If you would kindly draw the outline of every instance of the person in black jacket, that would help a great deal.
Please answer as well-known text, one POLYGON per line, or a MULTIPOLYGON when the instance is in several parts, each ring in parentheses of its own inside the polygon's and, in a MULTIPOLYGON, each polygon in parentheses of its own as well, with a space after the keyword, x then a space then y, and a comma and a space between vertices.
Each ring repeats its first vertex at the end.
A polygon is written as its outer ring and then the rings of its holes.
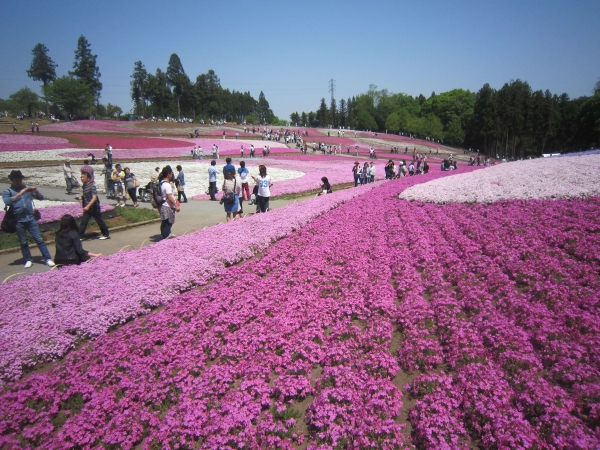
POLYGON ((79 264, 86 261, 92 257, 104 256, 101 254, 97 254, 89 252, 83 249, 79 233, 77 224, 73 216, 66 214, 61 218, 60 227, 56 234, 55 239, 56 254, 54 259, 56 264, 63 265, 68 265, 79 264))

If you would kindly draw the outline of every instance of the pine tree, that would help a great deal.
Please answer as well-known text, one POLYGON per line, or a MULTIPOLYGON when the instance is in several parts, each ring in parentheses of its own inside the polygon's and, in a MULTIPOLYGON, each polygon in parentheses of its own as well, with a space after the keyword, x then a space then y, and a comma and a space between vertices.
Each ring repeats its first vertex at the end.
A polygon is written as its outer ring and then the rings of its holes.
POLYGON ((96 63, 97 59, 97 55, 92 55, 90 44, 82 34, 78 40, 77 48, 75 51, 75 60, 73 66, 74 70, 69 72, 70 75, 75 76, 84 81, 89 88, 92 95, 97 101, 99 99, 102 88, 102 84, 99 80, 101 74, 96 63))
MULTIPOLYGON (((33 57, 30 68, 26 71, 29 77, 36 81, 42 81, 44 87, 48 85, 48 84, 56 79, 56 75, 55 68, 59 66, 48 56, 49 49, 44 45, 39 43, 33 48, 32 53, 33 57)), ((48 115, 48 103, 46 100, 46 112, 48 115)))
POLYGON ((184 70, 180 59, 177 54, 173 53, 170 57, 167 69, 166 74, 169 85, 173 88, 173 94, 176 96, 177 103, 178 120, 181 116, 180 105, 180 98, 182 95, 185 82, 189 80, 184 70))
POLYGON ((134 70, 131 76, 131 98, 135 103, 137 108, 141 107, 142 116, 146 116, 145 110, 147 95, 146 90, 146 86, 148 79, 148 74, 142 62, 137 60, 134 64, 134 70))
POLYGON ((36 81, 42 81, 44 86, 56 79, 56 75, 55 68, 59 66, 48 56, 48 48, 44 45, 39 43, 33 48, 32 53, 33 57, 30 68, 26 71, 29 77, 36 81))

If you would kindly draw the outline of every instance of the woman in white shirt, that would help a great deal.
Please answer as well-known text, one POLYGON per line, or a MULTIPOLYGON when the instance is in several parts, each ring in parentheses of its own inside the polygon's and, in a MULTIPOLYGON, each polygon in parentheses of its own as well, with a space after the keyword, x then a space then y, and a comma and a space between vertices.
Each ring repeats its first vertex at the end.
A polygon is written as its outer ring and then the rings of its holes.
POLYGON ((264 213, 269 209, 270 189, 272 185, 270 176, 267 174, 267 170, 265 165, 259 165, 259 177, 252 177, 258 185, 258 190, 256 198, 257 208, 257 213, 260 212, 264 213))

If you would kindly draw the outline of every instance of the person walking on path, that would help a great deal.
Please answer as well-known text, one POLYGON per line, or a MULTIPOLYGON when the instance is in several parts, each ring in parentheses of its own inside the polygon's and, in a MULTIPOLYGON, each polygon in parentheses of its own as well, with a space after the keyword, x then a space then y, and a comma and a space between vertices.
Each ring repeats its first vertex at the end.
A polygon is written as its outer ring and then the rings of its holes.
POLYGON ((261 212, 264 213, 269 210, 270 188, 272 185, 270 176, 267 173, 267 169, 265 165, 259 165, 259 177, 253 177, 258 186, 258 191, 256 197, 257 213, 261 212))
MULTIPOLYGON (((127 166, 124 170, 125 174, 124 183, 125 183, 125 187, 129 195, 133 202, 133 207, 138 207, 137 197, 136 190, 136 183, 137 179, 135 175, 134 175, 127 166)), ((139 187, 139 183, 138 184, 139 187)))
POLYGON ((245 161, 240 161, 240 167, 237 171, 239 175, 242 185, 242 199, 247 202, 250 198, 249 183, 248 176, 249 178, 249 170, 245 166, 245 161))
POLYGON ((223 168, 223 175, 226 176, 228 171, 236 172, 235 167, 232 163, 232 159, 233 158, 230 157, 226 158, 226 164, 223 168))
POLYGON ((13 133, 18 133, 17 126, 17 125, 14 121, 13 123, 13 133))
POLYGON ((65 179, 67 190, 67 194, 72 195, 72 190, 75 184, 73 179, 75 171, 71 168, 70 160, 66 159, 62 167, 65 179))
POLYGON ((356 160, 352 169, 353 174, 354 178, 354 186, 356 187, 358 184, 360 176, 360 163, 357 161, 356 160))
POLYGON ((125 173, 122 169, 120 164, 116 164, 115 168, 111 174, 111 180, 113 183, 113 187, 115 195, 117 202, 117 206, 125 206, 126 204, 125 188, 123 182, 125 177, 125 173))
POLYGON ((187 203, 187 197, 185 193, 185 179, 183 170, 181 165, 177 165, 176 168, 178 172, 177 179, 177 181, 178 201, 181 202, 181 197, 183 197, 184 201, 184 203, 187 203))
POLYGON ((34 213, 33 198, 40 200, 44 199, 43 195, 38 191, 37 187, 25 185, 23 181, 25 177, 20 170, 12 170, 8 177, 12 185, 2 193, 3 202, 8 207, 12 207, 16 222, 16 230, 22 254, 25 262, 23 267, 28 268, 32 267, 32 257, 27 238, 27 231, 31 235, 41 252, 47 266, 51 267, 56 266, 44 241, 35 218, 34 213))
POLYGON ((165 239, 172 237, 177 237, 171 232, 175 219, 175 213, 181 211, 173 195, 173 190, 171 184, 174 175, 171 167, 168 165, 163 168, 159 177, 163 202, 160 209, 160 215, 162 220, 160 229, 162 238, 165 239))
POLYGON ((112 152, 112 147, 108 142, 105 151, 105 157, 107 158, 108 162, 112 164, 113 161, 112 160, 113 155, 112 152))
POLYGON ((55 243, 56 251, 54 260, 57 265, 78 265, 88 260, 92 257, 98 257, 104 255, 89 252, 83 249, 77 225, 73 216, 66 214, 61 218, 60 227, 55 236, 55 243))
POLYGON ((92 166, 90 165, 89 164, 89 159, 85 159, 83 162, 84 162, 83 166, 80 169, 80 173, 88 173, 88 174, 93 182, 94 180, 94 170, 92 166))
POLYGON ((225 175, 225 179, 222 187, 223 193, 222 201, 226 214, 226 221, 228 222, 233 219, 237 218, 240 207, 239 199, 242 186, 241 180, 236 175, 235 171, 228 170, 225 175))
POLYGON ((83 193, 81 197, 76 197, 76 199, 82 201, 83 213, 79 228, 79 233, 80 237, 83 237, 88 223, 91 217, 95 220, 99 227, 102 235, 99 239, 102 240, 110 239, 110 233, 101 215, 100 202, 97 193, 96 187, 89 174, 85 172, 81 174, 81 180, 83 184, 83 193))
POLYGON ((217 189, 216 187, 218 170, 216 167, 216 161, 212 160, 210 165, 208 169, 209 179, 209 192, 211 201, 217 201, 216 197, 215 197, 217 189))

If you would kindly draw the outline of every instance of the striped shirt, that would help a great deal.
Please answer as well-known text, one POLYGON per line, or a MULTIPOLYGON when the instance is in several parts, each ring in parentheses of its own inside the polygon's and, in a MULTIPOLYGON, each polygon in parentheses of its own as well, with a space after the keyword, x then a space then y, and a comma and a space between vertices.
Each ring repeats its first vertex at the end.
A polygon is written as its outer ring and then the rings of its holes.
POLYGON ((97 190, 94 182, 90 182, 88 183, 83 185, 83 206, 85 207, 91 202, 93 197, 98 195, 97 194, 97 190))

